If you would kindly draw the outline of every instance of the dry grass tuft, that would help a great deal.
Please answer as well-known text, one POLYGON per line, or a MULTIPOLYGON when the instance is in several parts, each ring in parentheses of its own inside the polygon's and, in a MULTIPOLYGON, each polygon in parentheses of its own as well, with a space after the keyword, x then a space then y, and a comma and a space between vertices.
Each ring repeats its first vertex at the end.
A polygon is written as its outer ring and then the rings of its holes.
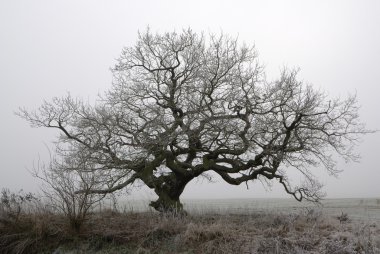
POLYGON ((61 240, 71 238, 65 231, 64 220, 61 215, 54 215, 47 213, 37 213, 35 214, 22 214, 17 220, 13 220, 3 217, 2 223, 0 223, 0 253, 13 253, 17 254, 28 253, 34 253, 46 248, 49 249, 50 246, 54 246, 54 242, 58 244, 61 240))

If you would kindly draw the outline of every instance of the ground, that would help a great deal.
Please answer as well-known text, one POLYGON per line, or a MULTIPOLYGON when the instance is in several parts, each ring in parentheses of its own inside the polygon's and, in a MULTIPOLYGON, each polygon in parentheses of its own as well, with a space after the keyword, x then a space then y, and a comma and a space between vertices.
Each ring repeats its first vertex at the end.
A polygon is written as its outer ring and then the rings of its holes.
MULTIPOLYGON (((305 209, 294 213, 255 212, 247 214, 226 214, 206 213, 189 214, 185 216, 176 216, 172 214, 163 215, 155 212, 120 212, 109 210, 94 213, 89 216, 81 231, 77 233, 70 232, 61 216, 52 214, 35 219, 34 225, 24 225, 24 229, 20 231, 18 237, 7 235, 3 232, 0 237, 2 253, 52 253, 56 254, 119 253, 348 253, 380 253, 380 225, 377 221, 369 222, 353 220, 346 216, 339 215, 335 217, 323 214, 323 210, 313 209, 305 209), (8 249, 5 244, 8 238, 8 249), (14 241, 9 241, 12 236, 14 241)), ((20 218, 18 224, 27 223, 25 218, 20 218)))

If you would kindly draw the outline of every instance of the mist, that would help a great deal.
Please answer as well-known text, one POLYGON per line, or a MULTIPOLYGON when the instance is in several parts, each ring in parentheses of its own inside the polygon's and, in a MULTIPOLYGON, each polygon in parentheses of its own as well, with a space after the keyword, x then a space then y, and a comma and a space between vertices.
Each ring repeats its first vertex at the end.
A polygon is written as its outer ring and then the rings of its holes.
MULTIPOLYGON (((143 31, 149 26, 152 31, 162 32, 190 28, 197 32, 212 33, 225 33, 238 38, 240 42, 255 45, 260 61, 265 67, 269 79, 277 79, 283 66, 299 68, 302 79, 334 97, 342 97, 356 93, 361 107, 360 112, 362 121, 366 124, 368 129, 380 129, 380 101, 377 97, 379 93, 380 30, 377 26, 380 22, 380 2, 374 1, 190 1, 32 1, 0 1, 0 82, 2 90, 0 97, 1 136, 0 153, 2 164, 0 175, 0 187, 15 190, 22 189, 30 191, 37 191, 40 183, 28 172, 40 161, 49 161, 49 149, 58 132, 53 130, 31 128, 28 123, 14 114, 21 107, 36 109, 46 100, 69 93, 93 103, 97 97, 111 87, 112 77, 110 69, 115 63, 123 47, 134 45, 139 31, 143 31)), ((330 176, 321 168, 314 171, 324 185, 324 190, 329 198, 368 197, 380 197, 378 156, 379 132, 365 136, 356 150, 361 156, 360 162, 347 164, 338 158, 338 168, 343 170, 337 178, 330 176)), ((231 186, 216 177, 211 184, 205 179, 200 179, 186 186, 182 198, 256 198, 289 197, 275 181, 271 189, 257 181, 246 186, 231 186)), ((137 188, 130 194, 136 198, 147 198, 154 194, 144 188, 137 188)))

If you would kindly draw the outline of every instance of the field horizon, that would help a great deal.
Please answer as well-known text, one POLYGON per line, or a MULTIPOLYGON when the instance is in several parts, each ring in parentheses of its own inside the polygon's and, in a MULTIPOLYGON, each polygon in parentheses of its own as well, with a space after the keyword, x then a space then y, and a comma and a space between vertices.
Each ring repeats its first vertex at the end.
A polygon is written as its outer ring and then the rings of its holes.
MULTIPOLYGON (((313 209, 322 211, 329 216, 338 216, 342 213, 345 213, 353 219, 375 221, 380 221, 380 198, 330 198, 322 200, 320 204, 306 201, 299 202, 291 198, 229 198, 225 199, 221 198, 217 198, 181 199, 186 211, 194 213, 237 213, 242 214, 266 211, 288 213, 296 213, 306 209, 307 210, 313 209)), ((152 210, 149 206, 150 199, 120 199, 118 202, 118 208, 128 211, 135 211, 142 212, 152 210)))

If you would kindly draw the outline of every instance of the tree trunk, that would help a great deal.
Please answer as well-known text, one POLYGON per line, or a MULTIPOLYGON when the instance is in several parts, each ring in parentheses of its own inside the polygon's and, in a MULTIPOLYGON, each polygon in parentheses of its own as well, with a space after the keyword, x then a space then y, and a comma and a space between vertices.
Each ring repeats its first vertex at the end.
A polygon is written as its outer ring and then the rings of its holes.
POLYGON ((174 197, 165 192, 160 192, 162 193, 158 194, 159 198, 155 201, 152 201, 150 204, 151 207, 160 212, 180 213, 184 212, 183 211, 183 206, 179 199, 179 195, 178 197, 174 197))
POLYGON ((192 178, 182 177, 173 174, 173 175, 167 177, 164 182, 154 188, 155 192, 158 196, 158 198, 156 201, 152 201, 149 205, 159 212, 184 213, 183 206, 180 201, 180 197, 186 185, 192 178))

